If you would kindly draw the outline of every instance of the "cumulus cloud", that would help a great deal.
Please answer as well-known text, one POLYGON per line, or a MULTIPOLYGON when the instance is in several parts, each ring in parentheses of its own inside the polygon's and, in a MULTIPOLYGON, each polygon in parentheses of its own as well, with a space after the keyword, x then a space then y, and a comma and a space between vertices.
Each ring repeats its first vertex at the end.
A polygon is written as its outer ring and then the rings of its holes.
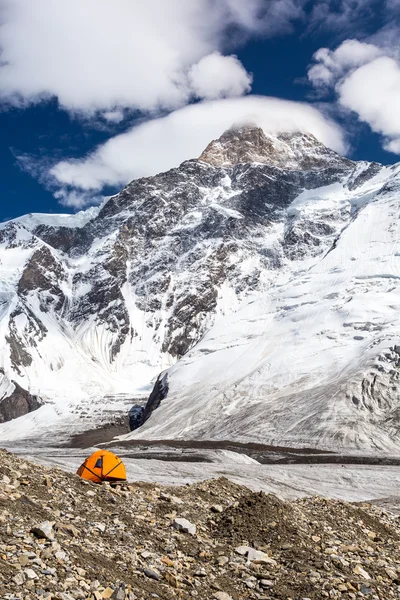
POLYGON ((341 106, 357 114, 359 120, 368 124, 374 132, 382 134, 384 138, 384 147, 392 152, 399 153, 400 149, 400 63, 396 57, 396 51, 392 52, 388 46, 384 48, 354 40, 347 40, 334 51, 320 49, 314 56, 316 63, 310 69, 308 75, 310 82, 317 87, 331 88, 336 93, 341 106))
POLYGON ((1 21, 0 34, 1 59, 0 66, 0 99, 7 103, 22 105, 55 96, 63 108, 70 111, 92 113, 100 110, 106 115, 125 107, 142 111, 169 110, 182 106, 197 95, 212 98, 249 89, 250 78, 235 57, 223 57, 213 52, 225 50, 228 32, 233 29, 240 30, 243 35, 252 33, 268 35, 278 33, 299 15, 300 7, 304 0, 214 0, 99 0, 0 0, 1 21), (225 71, 221 91, 207 81, 214 70, 220 74, 225 71))
POLYGON ((223 132, 234 124, 256 123, 267 132, 290 131, 304 131, 311 132, 324 143, 340 152, 345 151, 342 133, 338 126, 310 105, 271 98, 253 96, 195 104, 176 111, 163 118, 156 119, 134 127, 130 131, 112 138, 92 153, 80 160, 69 160, 60 162, 51 169, 50 175, 55 183, 63 189, 80 189, 87 195, 88 191, 98 192, 106 185, 122 185, 137 177, 150 175, 166 170, 179 164, 186 159, 197 157, 211 140, 220 136, 223 132))
POLYGON ((374 131, 382 134, 386 137, 385 147, 393 152, 398 152, 400 148, 400 64, 391 57, 382 56, 364 65, 348 75, 337 87, 339 98, 342 105, 358 114, 359 119, 369 124, 374 131))
POLYGON ((311 66, 308 72, 308 79, 315 87, 330 87, 334 84, 350 70, 363 65, 369 62, 382 54, 382 50, 374 45, 362 42, 353 39, 344 41, 335 51, 325 48, 320 48, 314 55, 315 64, 311 66))
POLYGON ((223 56, 216 51, 203 58, 196 64, 191 67, 188 76, 189 83, 195 95, 199 98, 215 99, 225 97, 229 97, 240 96, 250 91, 251 87, 252 79, 236 56, 223 56))

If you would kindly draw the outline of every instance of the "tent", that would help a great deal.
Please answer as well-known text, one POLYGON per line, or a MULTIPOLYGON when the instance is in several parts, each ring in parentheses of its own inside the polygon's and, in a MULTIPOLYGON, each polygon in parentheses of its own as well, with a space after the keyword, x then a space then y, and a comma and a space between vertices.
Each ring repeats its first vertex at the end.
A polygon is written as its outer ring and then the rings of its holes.
POLYGON ((109 450, 98 450, 85 460, 83 464, 78 468, 77 474, 84 479, 98 483, 105 481, 113 482, 126 481, 126 470, 122 460, 109 450))

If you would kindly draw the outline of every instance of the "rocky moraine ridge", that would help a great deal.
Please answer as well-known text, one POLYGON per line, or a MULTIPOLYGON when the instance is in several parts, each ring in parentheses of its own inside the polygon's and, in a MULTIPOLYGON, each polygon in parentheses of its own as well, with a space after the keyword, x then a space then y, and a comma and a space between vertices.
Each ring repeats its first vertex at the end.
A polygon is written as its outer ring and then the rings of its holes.
POLYGON ((182 487, 163 487, 152 484, 131 483, 115 487, 91 484, 62 471, 29 463, 0 450, 0 599, 5 600, 147 600, 153 598, 215 600, 324 600, 391 600, 400 597, 400 529, 398 517, 370 504, 353 504, 320 498, 305 498, 289 502, 220 479, 182 487))

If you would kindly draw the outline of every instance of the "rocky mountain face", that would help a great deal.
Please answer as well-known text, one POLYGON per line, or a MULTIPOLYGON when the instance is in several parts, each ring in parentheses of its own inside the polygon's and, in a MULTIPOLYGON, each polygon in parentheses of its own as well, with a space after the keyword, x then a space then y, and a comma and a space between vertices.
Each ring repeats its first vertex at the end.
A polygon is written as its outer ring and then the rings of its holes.
MULTIPOLYGON (((365 203, 391 193, 391 186, 396 187, 396 172, 373 163, 353 163, 320 144, 313 136, 304 133, 268 135, 254 125, 226 132, 219 140, 213 141, 198 159, 186 161, 177 168, 155 176, 136 180, 100 207, 74 215, 28 215, 0 225, 0 365, 7 377, 46 402, 36 418, 24 418, 24 436, 37 429, 37 418, 45 434, 75 427, 79 416, 88 412, 94 427, 96 418, 127 407, 136 398, 148 396, 155 377, 191 351, 216 322, 234 313, 244 303, 259 296, 275 297, 278 282, 312 266, 339 244, 342 234, 362 214, 365 203), (329 200, 325 202, 327 190, 333 190, 329 200)), ((3 425, 1 431, 6 440, 20 436, 17 427, 3 425)))
POLYGON ((4 371, 0 368, 0 424, 26 414, 39 408, 40 404, 40 399, 37 397, 32 395, 15 382, 10 380, 5 376, 4 371))
POLYGON ((281 238, 286 241, 283 246, 292 262, 283 265, 267 291, 244 303, 238 311, 219 320, 193 349, 162 376, 168 381, 168 394, 133 437, 147 439, 175 438, 205 440, 228 440, 346 451, 351 450, 399 452, 399 379, 400 233, 398 206, 400 194, 400 166, 382 168, 358 165, 355 172, 345 175, 340 182, 300 193, 285 211, 288 220, 281 238))
POLYGON ((367 597, 394 600, 399 597, 400 571, 400 530, 398 517, 370 504, 355 504, 315 497, 284 501, 273 495, 255 492, 222 478, 181 487, 169 487, 146 483, 128 483, 114 487, 89 483, 61 470, 27 462, 0 450, 0 593, 3 600, 104 600, 147 600, 154 597, 167 600, 196 598, 215 600, 270 600, 338 598, 350 599, 367 597))

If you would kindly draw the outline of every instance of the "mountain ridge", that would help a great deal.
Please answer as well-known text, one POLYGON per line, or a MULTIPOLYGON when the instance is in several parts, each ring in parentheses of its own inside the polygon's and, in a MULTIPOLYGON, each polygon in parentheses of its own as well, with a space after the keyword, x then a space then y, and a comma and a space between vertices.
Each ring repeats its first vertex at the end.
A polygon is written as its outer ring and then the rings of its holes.
MULTIPOLYGON (((0 363, 6 374, 46 403, 33 417, 23 417, 18 424, 0 426, 4 439, 36 435, 40 423, 43 439, 58 432, 102 422, 115 412, 124 411, 139 397, 144 401, 151 391, 151 380, 193 349, 211 327, 223 317, 233 314, 243 303, 273 289, 278 279, 310 265, 330 250, 370 198, 394 182, 397 170, 372 163, 355 163, 334 153, 303 133, 274 135, 274 143, 295 147, 312 145, 311 159, 303 155, 301 164, 289 153, 290 168, 259 162, 236 162, 229 166, 218 166, 195 158, 167 172, 134 181, 98 208, 67 217, 29 215, 1 225, 0 232, 1 255, 0 328, 3 350, 0 363), (324 189, 334 188, 337 199, 324 203, 324 189)), ((254 128, 224 135, 229 152, 240 137, 254 139, 254 128)), ((255 130, 261 145, 272 138, 255 130)))

